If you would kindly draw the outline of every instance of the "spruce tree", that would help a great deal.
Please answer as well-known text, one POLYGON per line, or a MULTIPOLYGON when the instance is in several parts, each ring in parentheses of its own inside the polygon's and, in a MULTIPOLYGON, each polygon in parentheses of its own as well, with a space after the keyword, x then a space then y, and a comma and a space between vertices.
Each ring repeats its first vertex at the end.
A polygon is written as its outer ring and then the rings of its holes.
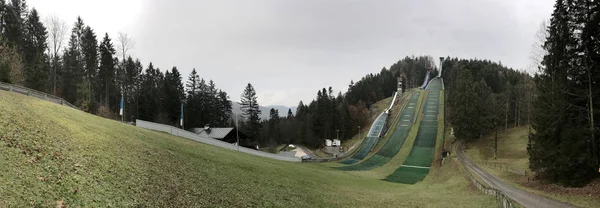
POLYGON ((543 59, 543 67, 536 80, 539 95, 535 103, 532 126, 535 131, 531 134, 528 149, 530 156, 530 167, 539 176, 550 181, 572 186, 581 186, 593 177, 597 169, 591 147, 592 134, 586 129, 588 122, 586 115, 588 112, 585 107, 586 101, 585 96, 580 96, 586 92, 580 74, 583 66, 579 43, 579 35, 573 35, 574 28, 579 27, 578 21, 582 13, 580 9, 582 2, 557 0, 549 28, 549 36, 543 48, 549 53, 543 59))
POLYGON ((180 116, 180 105, 184 98, 184 90, 181 75, 176 67, 173 67, 171 71, 167 71, 165 74, 162 90, 163 90, 163 97, 162 110, 168 118, 170 124, 175 125, 177 124, 180 116))
POLYGON ((45 53, 47 49, 47 42, 48 34, 45 26, 41 22, 37 10, 33 9, 28 15, 25 23, 24 34, 26 34, 23 38, 24 49, 23 53, 25 69, 25 85, 28 87, 36 90, 50 92, 49 87, 49 80, 50 74, 48 58, 45 53))
MULTIPOLYGON (((261 128, 260 119, 260 115, 261 113, 257 99, 258 99, 254 87, 249 82, 241 96, 241 100, 240 107, 243 113, 245 121, 245 131, 248 136, 253 139, 257 139, 261 128)), ((265 141, 261 142, 264 144, 265 141)))
POLYGON ((115 76, 115 61, 114 57, 116 52, 110 38, 107 33, 106 33, 99 48, 100 56, 100 65, 98 75, 99 73, 99 87, 98 92, 101 101, 110 108, 111 105, 110 100, 112 100, 110 95, 116 88, 114 80, 115 76))
POLYGON ((81 41, 81 52, 83 63, 85 76, 84 81, 87 97, 79 97, 80 101, 89 103, 91 109, 95 109, 97 98, 96 91, 99 87, 98 86, 97 78, 98 70, 98 44, 97 37, 95 33, 91 27, 86 26, 83 31, 83 35, 81 41))
POLYGON ((186 92, 187 96, 186 99, 186 103, 184 111, 184 122, 186 126, 193 127, 201 127, 201 124, 197 117, 199 113, 199 100, 200 102, 199 95, 199 76, 194 68, 188 77, 188 80, 186 84, 186 92))

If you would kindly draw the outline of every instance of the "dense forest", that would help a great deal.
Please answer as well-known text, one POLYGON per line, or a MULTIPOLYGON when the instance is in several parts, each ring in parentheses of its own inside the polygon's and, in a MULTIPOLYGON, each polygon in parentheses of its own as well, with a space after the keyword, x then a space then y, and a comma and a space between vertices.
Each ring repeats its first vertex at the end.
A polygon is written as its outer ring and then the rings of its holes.
POLYGON ((390 69, 384 68, 377 74, 368 74, 357 82, 351 81, 346 93, 335 93, 331 87, 317 90, 316 98, 309 103, 299 102, 295 116, 289 111, 280 113, 273 108, 269 113, 271 119, 262 122, 262 128, 259 140, 260 144, 269 145, 295 143, 293 144, 302 144, 312 147, 321 147, 326 139, 332 139, 339 136, 340 141, 346 140, 357 134, 361 125, 363 131, 368 131, 369 127, 367 125, 373 116, 369 108, 378 101, 392 96, 397 89, 398 77, 403 77, 408 88, 419 86, 423 81, 428 70, 436 70, 432 57, 428 56, 406 57, 393 64, 390 69))
POLYGON ((448 102, 447 109, 449 121, 454 128, 455 136, 460 139, 471 141, 492 133, 496 134, 498 130, 505 130, 512 127, 516 127, 529 124, 531 120, 532 102, 535 91, 533 79, 529 74, 517 71, 487 60, 469 60, 453 58, 446 58, 442 65, 446 94, 448 102))
POLYGON ((532 125, 534 130, 530 136, 530 143, 528 149, 530 156, 530 166, 540 177, 549 181, 572 186, 581 186, 598 176, 600 156, 598 135, 600 124, 593 122, 598 120, 600 103, 596 99, 600 94, 600 2, 588 0, 557 0, 554 9, 547 31, 548 36, 543 46, 546 53, 542 60, 540 71, 535 80, 538 90, 533 109, 532 125))

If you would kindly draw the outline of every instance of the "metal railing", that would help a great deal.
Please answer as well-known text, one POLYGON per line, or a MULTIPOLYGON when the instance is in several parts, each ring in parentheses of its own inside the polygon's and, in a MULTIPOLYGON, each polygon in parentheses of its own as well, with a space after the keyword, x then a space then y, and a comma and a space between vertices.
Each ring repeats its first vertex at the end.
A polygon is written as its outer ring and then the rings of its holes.
POLYGON ((284 156, 276 154, 268 153, 244 147, 238 146, 233 144, 218 140, 210 138, 201 137, 200 135, 187 131, 183 130, 179 128, 167 125, 149 122, 137 119, 136 122, 136 126, 147 129, 164 132, 168 133, 172 135, 182 137, 199 142, 235 151, 243 152, 249 154, 278 160, 294 162, 301 162, 300 158, 284 156))
POLYGON ((29 96, 48 101, 58 104, 67 106, 79 110, 76 106, 57 96, 51 95, 46 93, 31 89, 21 86, 0 82, 0 89, 3 90, 17 93, 29 96))

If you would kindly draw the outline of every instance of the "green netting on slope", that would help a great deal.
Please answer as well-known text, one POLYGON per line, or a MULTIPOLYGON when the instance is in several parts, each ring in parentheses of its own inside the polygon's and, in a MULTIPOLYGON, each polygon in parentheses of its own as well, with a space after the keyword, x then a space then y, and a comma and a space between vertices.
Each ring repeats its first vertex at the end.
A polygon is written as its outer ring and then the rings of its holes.
POLYGON ((365 158, 372 149, 377 142, 380 134, 383 129, 386 120, 388 115, 385 113, 381 113, 372 125, 369 131, 368 135, 360 148, 357 153, 350 158, 342 161, 339 163, 348 165, 356 163, 360 161, 365 158))
POLYGON ((374 168, 379 167, 385 164, 391 160, 400 150, 405 141, 408 136, 414 117, 415 110, 417 101, 418 101, 419 93, 415 93, 408 102, 407 107, 403 111, 399 119, 397 126, 392 135, 384 145, 381 150, 374 155, 370 158, 358 164, 350 166, 339 167, 338 169, 343 170, 370 170, 374 168))
POLYGON ((365 142, 363 146, 359 149, 357 153, 350 158, 346 160, 340 162, 340 163, 345 164, 353 164, 365 158, 377 142, 378 141, 378 137, 367 137, 365 142))
POLYGON ((424 116, 420 124, 419 130, 413 147, 409 155, 402 166, 393 173, 384 179, 386 181, 396 182, 400 183, 413 184, 424 179, 429 171, 428 167, 430 167, 433 160, 437 136, 438 124, 437 117, 439 113, 439 96, 441 88, 441 83, 439 80, 435 80, 430 83, 429 89, 429 93, 427 97, 423 111, 424 116), (417 166, 415 167, 406 167, 408 166, 417 166))
POLYGON ((414 146, 409 156, 404 162, 403 165, 417 166, 424 167, 429 167, 434 159, 430 156, 432 156, 434 149, 435 148, 428 147, 424 147, 414 146))
POLYGON ((385 181, 400 183, 410 184, 414 184, 420 181, 422 181, 429 172, 429 169, 418 168, 408 167, 400 167, 392 174, 383 179, 385 181))

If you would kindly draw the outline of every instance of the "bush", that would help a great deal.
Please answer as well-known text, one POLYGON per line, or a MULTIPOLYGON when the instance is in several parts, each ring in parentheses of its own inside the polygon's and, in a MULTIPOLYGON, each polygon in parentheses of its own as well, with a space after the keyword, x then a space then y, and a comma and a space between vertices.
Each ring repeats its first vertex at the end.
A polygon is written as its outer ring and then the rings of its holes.
POLYGON ((23 75, 23 66, 21 62, 21 58, 19 54, 13 49, 4 44, 0 44, 0 81, 6 82, 19 85, 23 85, 24 78, 23 75))
POLYGON ((97 115, 106 118, 116 120, 118 119, 118 117, 117 113, 111 111, 109 107, 103 104, 102 104, 98 107, 97 114, 97 115))

